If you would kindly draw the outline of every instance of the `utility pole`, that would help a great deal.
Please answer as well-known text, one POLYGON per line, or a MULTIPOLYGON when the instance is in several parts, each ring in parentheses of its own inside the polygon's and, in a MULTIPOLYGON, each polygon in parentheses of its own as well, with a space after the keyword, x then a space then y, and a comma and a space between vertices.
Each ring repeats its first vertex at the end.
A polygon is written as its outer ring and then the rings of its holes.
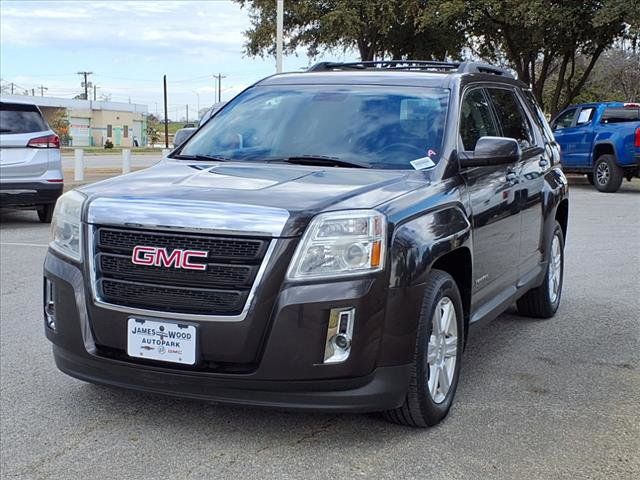
POLYGON ((47 90, 48 90, 48 88, 43 86, 42 84, 39 88, 41 93, 41 96, 44 96, 44 91, 47 90))
POLYGON ((84 100, 88 100, 89 99, 88 94, 88 90, 89 86, 88 79, 87 81, 88 76, 93 74, 93 72, 81 71, 82 72, 77 72, 78 75, 82 75, 84 78, 82 85, 84 88, 84 100))
MULTIPOLYGON (((214 80, 214 82, 217 78, 217 103, 221 102, 221 80, 227 77, 219 73, 217 75, 213 74, 214 80)), ((215 86, 215 81, 214 83, 214 88, 215 86)))
POLYGON ((164 99, 164 114, 165 144, 165 148, 168 148, 169 143, 168 140, 168 123, 167 100, 167 82, 166 75, 163 76, 164 99))
POLYGON ((190 105, 186 104, 186 123, 189 123, 189 106, 190 105))
POLYGON ((283 52, 283 22, 284 0, 277 0, 277 9, 276 42, 276 69, 277 73, 281 73, 283 68, 282 58, 283 52))
POLYGON ((93 101, 96 101, 96 95, 97 89, 97 85, 94 84, 93 87, 93 101))
POLYGON ((33 88, 32 87, 31 92, 32 96, 35 96, 35 89, 33 88))
POLYGON ((11 87, 11 92, 12 96, 14 93, 14 89, 15 85, 12 81, 10 85, 11 87))

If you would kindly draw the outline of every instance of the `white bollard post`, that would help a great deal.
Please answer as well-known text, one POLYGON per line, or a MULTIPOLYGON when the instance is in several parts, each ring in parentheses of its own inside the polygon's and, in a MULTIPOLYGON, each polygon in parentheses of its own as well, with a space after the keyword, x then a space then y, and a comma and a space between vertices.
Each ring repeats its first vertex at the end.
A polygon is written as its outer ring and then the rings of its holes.
POLYGON ((84 151, 81 149, 74 149, 74 181, 84 181, 84 151))
POLYGON ((164 148, 166 149, 162 149, 162 158, 166 158, 171 151, 171 149, 168 149, 164 148))
POLYGON ((130 172, 131 170, 131 150, 129 149, 123 149, 122 152, 122 173, 125 174, 130 172))

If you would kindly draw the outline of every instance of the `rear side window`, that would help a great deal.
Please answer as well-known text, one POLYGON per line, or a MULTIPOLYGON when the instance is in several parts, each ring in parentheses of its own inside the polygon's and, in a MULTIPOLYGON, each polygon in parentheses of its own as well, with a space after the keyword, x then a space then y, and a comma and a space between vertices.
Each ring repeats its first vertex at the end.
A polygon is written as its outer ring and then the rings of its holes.
POLYGON ((503 136, 517 140, 522 149, 530 147, 533 143, 530 126, 521 106, 513 91, 505 89, 488 89, 487 91, 493 104, 498 120, 501 124, 503 136))
POLYGON ((23 105, 2 103, 0 106, 0 134, 18 134, 47 131, 48 127, 37 107, 30 105, 23 105))
POLYGON ((584 108, 581 110, 577 120, 576 125, 583 125, 588 123, 592 120, 595 109, 592 107, 587 107, 589 108, 584 108))
POLYGON ((640 108, 632 107, 607 107, 603 113, 601 121, 604 123, 618 123, 625 122, 640 121, 640 108))
POLYGON ((464 98, 461 107, 460 130, 460 137, 465 151, 473 151, 478 140, 484 136, 498 136, 499 134, 493 121, 489 104, 482 90, 480 89, 474 89, 467 93, 464 98))

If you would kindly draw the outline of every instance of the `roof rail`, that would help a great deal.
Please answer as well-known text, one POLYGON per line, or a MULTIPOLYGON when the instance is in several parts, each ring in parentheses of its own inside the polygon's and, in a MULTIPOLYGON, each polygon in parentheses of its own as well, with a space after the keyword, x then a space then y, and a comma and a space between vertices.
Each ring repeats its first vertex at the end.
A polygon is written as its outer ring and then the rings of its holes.
POLYGON ((373 70, 378 69, 391 70, 414 71, 440 72, 447 73, 483 73, 499 75, 511 78, 515 77, 508 71, 499 67, 480 62, 454 62, 432 61, 408 60, 388 60, 386 61, 337 62, 321 62, 309 67, 308 72, 330 71, 353 70, 373 70))

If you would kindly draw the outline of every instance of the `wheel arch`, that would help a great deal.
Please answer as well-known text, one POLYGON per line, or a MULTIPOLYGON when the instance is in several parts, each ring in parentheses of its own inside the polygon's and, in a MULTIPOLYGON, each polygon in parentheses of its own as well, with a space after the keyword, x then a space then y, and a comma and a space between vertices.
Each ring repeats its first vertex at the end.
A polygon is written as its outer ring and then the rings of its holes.
POLYGON ((608 142, 599 142, 594 145, 593 151, 592 162, 592 166, 595 166, 595 163, 599 157, 606 154, 610 154, 614 156, 617 162, 617 157, 615 147, 612 143, 608 142))

